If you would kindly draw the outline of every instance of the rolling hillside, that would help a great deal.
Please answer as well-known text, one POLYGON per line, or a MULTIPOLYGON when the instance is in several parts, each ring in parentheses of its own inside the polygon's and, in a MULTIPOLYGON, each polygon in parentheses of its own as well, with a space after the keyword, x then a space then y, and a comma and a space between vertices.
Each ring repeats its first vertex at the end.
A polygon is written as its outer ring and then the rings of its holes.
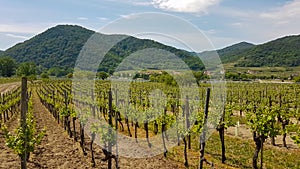
MULTIPOLYGON (((300 66, 300 35, 296 36, 288 36, 281 38, 262 44, 258 45, 254 45, 246 42, 242 42, 222 49, 218 50, 217 51, 223 63, 234 63, 235 67, 293 67, 300 66)), ((208 56, 212 51, 206 51, 199 54, 203 56, 208 56)))
POLYGON ((225 63, 229 63, 234 62, 238 60, 242 57, 244 52, 249 50, 255 46, 256 45, 246 42, 242 42, 235 44, 231 46, 223 48, 224 49, 217 50, 218 53, 222 62, 225 63))
MULTIPOLYGON (((247 51, 254 47, 255 45, 252 44, 247 42, 241 42, 224 48, 222 49, 216 50, 216 51, 219 55, 220 59, 221 59, 222 63, 232 63, 237 61, 244 56, 243 54, 247 51)), ((198 54, 202 57, 208 57, 215 54, 215 51, 214 51, 205 51, 198 54)))
POLYGON ((260 67, 264 66, 275 67, 291 67, 300 66, 300 35, 296 35, 298 36, 289 36, 281 38, 253 47, 249 50, 245 50, 241 55, 242 55, 243 59, 236 64, 236 66, 245 67, 260 67))
MULTIPOLYGON (((44 32, 22 43, 20 43, 8 49, 1 55, 11 56, 18 62, 34 61, 37 65, 48 69, 52 67, 57 67, 66 69, 74 67, 77 58, 82 48, 86 42, 95 32, 79 26, 67 25, 58 25, 58 26, 51 28, 44 32)), ((172 47, 150 40, 140 39, 129 36, 117 44, 107 53, 99 68, 99 71, 111 72, 122 62, 123 58, 141 49, 152 48, 162 49, 175 54, 180 58, 193 70, 200 70, 204 69, 200 60, 189 52, 172 47)), ((102 36, 108 36, 105 38, 113 38, 113 36, 121 36, 119 35, 107 35, 99 34, 102 36)), ((172 64, 172 62, 163 64, 172 64)))
MULTIPOLYGON (((95 32, 79 26, 73 25, 58 25, 22 43, 16 45, 3 52, 0 51, 0 55, 13 57, 18 63, 29 61, 33 61, 40 67, 47 69, 55 67, 62 68, 66 70, 74 67, 76 59, 85 43, 95 32)), ((254 45, 246 42, 242 42, 219 50, 217 50, 223 63, 232 63, 237 67, 289 67, 300 66, 300 36, 288 36, 258 45, 254 45)), ((143 49, 150 48, 162 49, 173 53, 180 58, 193 70, 203 70, 204 66, 194 53, 189 52, 165 45, 152 40, 140 39, 129 36, 114 46, 106 55, 98 70, 100 71, 111 72, 122 62, 122 60, 133 53, 143 49)), ((203 57, 209 57, 210 51, 199 53, 203 57)), ((113 38, 121 35, 108 35, 100 34, 108 38, 113 38)), ((159 60, 157 61, 167 65, 177 64, 172 62, 165 63, 159 60)))
POLYGON ((57 67, 73 67, 76 59, 82 47, 87 40, 94 32, 90 30, 77 26, 65 25, 58 25, 57 27, 51 28, 44 32, 22 43, 20 43, 10 48, 4 52, 5 55, 13 57, 19 63, 28 61, 32 61, 39 65, 46 68, 57 67))

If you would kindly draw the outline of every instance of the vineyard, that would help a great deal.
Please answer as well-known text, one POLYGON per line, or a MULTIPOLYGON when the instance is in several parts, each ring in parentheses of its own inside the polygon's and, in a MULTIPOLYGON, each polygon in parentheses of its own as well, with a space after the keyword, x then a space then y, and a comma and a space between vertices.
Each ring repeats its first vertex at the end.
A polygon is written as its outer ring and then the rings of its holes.
MULTIPOLYGON (((298 168, 300 155, 300 127, 299 98, 300 88, 298 84, 227 83, 224 95, 218 95, 220 88, 212 86, 208 83, 200 83, 198 87, 187 84, 180 88, 176 85, 169 86, 165 84, 152 82, 124 82, 120 81, 116 83, 101 80, 93 82, 93 87, 88 86, 84 81, 56 80, 29 82, 28 89, 30 94, 28 112, 32 112, 32 120, 37 131, 37 145, 28 161, 28 168, 172 168, 298 168)), ((5 137, 5 132, 12 131, 17 128, 21 110, 21 89, 16 82, 14 87, 9 88, 3 87, 1 98, 1 108, 0 121, 1 127, 7 129, 0 132, 0 146, 4 151, 0 154, 4 161, 0 168, 13 168, 18 165, 18 157, 7 147, 8 141, 5 137)))

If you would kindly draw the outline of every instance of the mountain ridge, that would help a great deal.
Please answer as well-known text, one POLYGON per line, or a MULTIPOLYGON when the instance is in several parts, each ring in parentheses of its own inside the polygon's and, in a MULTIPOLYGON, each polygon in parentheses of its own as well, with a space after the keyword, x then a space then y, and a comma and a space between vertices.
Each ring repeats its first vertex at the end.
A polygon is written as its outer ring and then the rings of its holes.
POLYGON ((260 67, 264 66, 275 67, 291 67, 300 66, 300 35, 290 35, 288 36, 282 37, 262 44, 254 46, 251 50, 245 51, 243 54, 243 60, 242 60, 234 66, 247 67, 260 67))
MULTIPOLYGON (((52 27, 28 40, 17 44, 4 51, 0 51, 0 55, 13 57, 18 63, 29 61, 33 61, 40 67, 47 69, 54 67, 62 68, 66 70, 74 67, 77 58, 82 48, 87 41, 96 32, 77 25, 56 25, 58 26, 52 27)), ((237 67, 253 67, 276 66, 289 67, 300 66, 300 43, 300 35, 293 35, 279 38, 262 44, 256 45, 243 41, 221 49, 215 50, 219 53, 220 58, 223 63, 232 63, 237 67)), ((204 66, 196 55, 195 53, 186 51, 151 40, 147 39, 139 39, 131 36, 123 35, 127 37, 112 48, 107 54, 98 70, 111 73, 125 57, 134 52, 151 47, 165 50, 175 54, 180 58, 193 70, 203 70, 204 66)), ((198 54, 201 56, 204 57, 215 51, 205 51, 198 54)), ((120 35, 103 35, 104 36, 111 37, 120 35)), ((165 64, 174 64, 170 62, 165 64)))
POLYGON ((81 48, 87 40, 94 32, 79 26, 69 25, 58 25, 48 29, 40 34, 37 35, 30 39, 16 45, 4 51, 4 54, 12 57, 18 62, 35 61, 38 65, 42 65, 46 68, 55 67, 59 67, 64 64, 66 68, 72 66, 72 64, 68 63, 70 58, 77 56, 76 48, 81 48), (63 29, 67 26, 68 30, 63 29))
MULTIPOLYGON (((66 69, 70 69, 74 68, 76 60, 82 48, 87 41, 96 32, 76 25, 58 25, 48 29, 40 34, 37 35, 30 39, 16 45, 6 50, 3 55, 12 56, 18 63, 30 61, 34 61, 39 66, 49 69, 53 67, 57 67, 66 69)), ((125 38, 110 49, 99 68, 99 71, 112 72, 125 57, 134 52, 147 48, 156 48, 165 50, 175 54, 179 57, 193 70, 203 70, 204 67, 199 58, 189 52, 171 47, 149 39, 139 39, 131 36, 123 35, 110 35, 100 34, 110 39, 117 36, 124 36, 125 38)), ((171 62, 166 64, 172 64, 171 62)))
POLYGON ((223 63, 227 63, 234 62, 238 60, 243 56, 240 54, 244 52, 244 50, 248 50, 253 47, 255 46, 255 45, 248 42, 242 41, 244 42, 241 42, 228 46, 224 48, 219 49, 215 51, 205 51, 198 54, 203 57, 208 56, 211 54, 213 54, 216 52, 217 52, 222 62, 223 63))

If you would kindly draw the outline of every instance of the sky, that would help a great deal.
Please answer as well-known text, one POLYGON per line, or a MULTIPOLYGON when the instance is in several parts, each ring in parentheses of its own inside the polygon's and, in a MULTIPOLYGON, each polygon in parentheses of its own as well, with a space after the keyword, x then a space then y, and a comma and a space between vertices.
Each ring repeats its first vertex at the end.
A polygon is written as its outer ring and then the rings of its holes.
MULTIPOLYGON (((245 41, 256 44, 260 44, 283 36, 300 34, 300 0, 207 0, 25 0, 0 0, 0 50, 5 50, 17 43, 22 42, 50 28, 59 24, 75 24, 97 31, 101 28, 119 19, 128 18, 133 15, 147 12, 164 13, 181 18, 189 22, 202 32, 209 40, 215 49, 219 49, 239 42, 245 41)), ((177 47, 175 43, 170 42, 167 44, 177 47)), ((168 30, 170 34, 175 30, 171 28, 168 30)), ((197 50, 212 50, 207 48, 197 50)), ((138 24, 135 27, 143 26, 138 24)), ((157 25, 152 25, 159 27, 158 22, 157 25)))

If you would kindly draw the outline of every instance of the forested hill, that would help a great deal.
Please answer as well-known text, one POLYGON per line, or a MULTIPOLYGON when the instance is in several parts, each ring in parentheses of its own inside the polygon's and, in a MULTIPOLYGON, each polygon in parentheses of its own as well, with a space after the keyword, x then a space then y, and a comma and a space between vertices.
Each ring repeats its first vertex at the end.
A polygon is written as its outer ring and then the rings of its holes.
POLYGON ((228 47, 222 48, 224 49, 217 50, 218 53, 223 63, 227 63, 234 62, 238 60, 243 56, 242 53, 250 49, 256 45, 246 42, 241 42, 236 44, 235 44, 228 47))
MULTIPOLYGON (((254 45, 246 42, 242 42, 222 49, 218 50, 217 51, 223 63, 234 63, 235 66, 240 67, 289 67, 300 66, 300 35, 295 36, 288 36, 281 38, 262 44, 258 45, 254 45)), ((201 52, 200 55, 204 56, 207 55, 208 57, 211 51, 201 52)))
POLYGON ((252 48, 250 49, 252 50, 247 50, 240 55, 243 57, 236 65, 236 66, 249 67, 258 67, 265 66, 276 67, 274 66, 289 67, 300 66, 300 35, 296 35, 298 36, 288 36, 274 40, 264 44, 258 45, 252 48))
MULTIPOLYGON (((85 43, 95 32, 79 26, 73 25, 60 25, 50 28, 46 31, 22 43, 16 45, 3 52, 0 51, 0 55, 13 57, 18 63, 29 61, 33 61, 40 67, 48 69, 55 67, 62 68, 66 70, 74 67, 76 59, 85 43)), ((223 63, 234 63, 235 66, 248 67, 279 66, 285 67, 300 66, 300 36, 288 36, 259 45, 254 45, 246 42, 242 42, 219 50, 217 50, 223 63)), ((175 54, 180 58, 193 70, 203 70, 204 67, 199 59, 192 53, 162 44, 152 40, 140 39, 129 36, 113 47, 107 54, 104 60, 101 64, 99 68, 100 71, 111 72, 120 64, 125 57, 137 51, 148 48, 156 48, 165 50, 175 54)), ((209 56, 210 51, 199 53, 203 56, 209 56)), ((119 35, 101 35, 108 38, 119 35)), ((167 63, 161 62, 166 65, 177 64, 172 62, 167 63)))
MULTIPOLYGON (((1 55, 11 56, 18 62, 34 61, 37 65, 48 69, 52 67, 57 67, 66 69, 74 67, 76 59, 85 43, 95 32, 79 26, 71 25, 58 25, 58 26, 51 28, 44 32, 22 43, 20 43, 8 49, 1 55)), ((99 70, 108 72, 114 70, 123 59, 130 54, 136 51, 147 48, 157 48, 172 52, 180 58, 193 70, 200 70, 204 69, 200 60, 191 53, 186 51, 167 46, 152 40, 140 39, 128 36, 128 38, 126 38, 113 47, 107 54, 99 68, 99 70)), ((106 37, 113 36, 119 36, 117 35, 101 35, 106 37)), ((171 63, 163 63, 166 64, 173 64, 171 63)))
POLYGON ((245 51, 249 50, 253 47, 256 46, 252 44, 247 42, 241 42, 215 51, 206 51, 199 53, 200 56, 206 58, 216 54, 215 52, 217 52, 223 64, 224 63, 232 63, 237 61, 241 58, 243 57, 243 53, 245 53, 245 51))
POLYGON ((58 26, 51 28, 44 32, 22 43, 20 43, 12 47, 5 51, 5 55, 13 57, 17 62, 24 62, 31 61, 46 68, 57 67, 73 67, 76 59, 83 45, 94 32, 90 30, 78 26, 64 25, 58 25, 58 26))

